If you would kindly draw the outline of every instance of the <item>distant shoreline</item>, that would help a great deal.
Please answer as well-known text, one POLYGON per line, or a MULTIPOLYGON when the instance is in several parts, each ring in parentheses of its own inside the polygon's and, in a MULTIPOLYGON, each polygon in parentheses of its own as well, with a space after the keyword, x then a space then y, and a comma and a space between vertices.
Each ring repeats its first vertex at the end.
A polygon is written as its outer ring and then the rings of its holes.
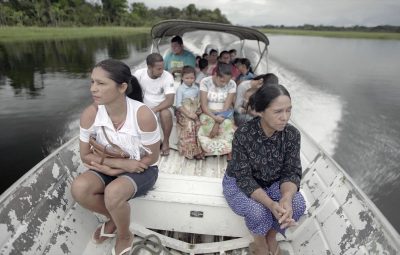
POLYGON ((346 38, 356 38, 371 39, 400 40, 400 33, 390 32, 371 32, 349 31, 323 31, 296 29, 287 29, 264 28, 258 29, 262 32, 267 34, 281 34, 290 35, 313 36, 327 37, 346 38))
MULTIPOLYGON (((0 42, 34 41, 61 39, 93 38, 98 37, 122 36, 149 33, 151 29, 150 27, 68 27, 16 27, 0 26, 0 42)), ((320 31, 296 29, 269 29, 258 29, 262 32, 267 34, 281 34, 290 35, 313 36, 345 38, 385 39, 400 40, 400 33, 388 32, 371 32, 349 31, 320 31)))
POLYGON ((38 41, 60 39, 77 39, 84 38, 107 37, 113 36, 113 37, 130 35, 141 34, 149 34, 151 27, 122 27, 118 26, 89 27, 38 27, 6 26, 0 27, 0 42, 32 41, 38 41))

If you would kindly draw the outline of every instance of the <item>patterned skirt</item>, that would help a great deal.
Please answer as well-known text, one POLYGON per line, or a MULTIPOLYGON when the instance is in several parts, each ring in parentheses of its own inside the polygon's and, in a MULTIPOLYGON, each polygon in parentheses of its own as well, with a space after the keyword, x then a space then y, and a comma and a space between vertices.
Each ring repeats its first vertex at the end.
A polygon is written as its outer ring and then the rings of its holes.
POLYGON ((232 149, 232 144, 233 136, 235 129, 235 127, 232 119, 225 119, 219 127, 218 135, 212 138, 208 137, 214 125, 215 121, 209 116, 205 114, 201 114, 200 119, 201 125, 198 131, 198 137, 202 148, 206 156, 215 155, 223 155, 231 153, 232 149))
MULTIPOLYGON (((202 151, 199 140, 198 141, 197 131, 200 125, 199 119, 195 120, 188 118, 183 114, 177 111, 176 115, 178 124, 180 125, 181 130, 179 136, 179 153, 189 159, 193 159, 197 155, 201 154, 202 151)), ((187 98, 183 100, 182 105, 185 109, 191 113, 199 114, 199 103, 198 99, 187 98)))

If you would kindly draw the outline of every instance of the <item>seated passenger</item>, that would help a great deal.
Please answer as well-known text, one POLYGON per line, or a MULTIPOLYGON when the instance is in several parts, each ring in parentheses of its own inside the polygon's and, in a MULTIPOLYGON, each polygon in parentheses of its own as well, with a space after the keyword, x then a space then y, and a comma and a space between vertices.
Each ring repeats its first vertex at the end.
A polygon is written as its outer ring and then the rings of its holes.
POLYGON ((233 49, 229 50, 229 51, 231 62, 232 62, 236 59, 237 53, 236 49, 233 49))
POLYGON ((79 144, 80 156, 84 166, 88 169, 74 179, 71 185, 71 193, 76 202, 84 208, 102 215, 108 220, 97 227, 92 236, 92 241, 97 244, 104 243, 108 239, 116 239, 106 245, 113 246, 112 254, 127 254, 131 252, 134 235, 129 227, 131 222, 131 210, 129 200, 143 195, 152 189, 157 179, 159 170, 157 166, 160 147, 160 131, 155 115, 149 108, 142 103, 142 89, 126 64, 118 60, 108 59, 100 62, 92 69, 90 91, 93 96, 94 102, 83 111, 80 120, 80 140, 79 144), (110 148, 118 146, 131 156, 127 158, 110 158, 95 152, 89 143, 91 135, 95 137, 97 142, 110 148))
POLYGON ((176 36, 171 39, 171 51, 165 56, 164 61, 164 69, 168 71, 173 74, 176 72, 180 72, 183 67, 183 66, 188 65, 194 67, 196 66, 196 62, 195 57, 191 52, 185 49, 184 48, 183 41, 181 37, 180 36, 176 36))
POLYGON ((236 127, 241 125, 247 121, 250 120, 256 116, 256 113, 248 104, 250 96, 255 93, 258 89, 257 87, 250 87, 249 89, 245 91, 243 98, 243 102, 241 106, 237 109, 235 109, 234 115, 235 123, 236 127))
POLYGON ((195 68, 188 66, 184 66, 182 70, 182 83, 178 88, 176 94, 177 121, 181 126, 181 131, 179 135, 179 150, 180 154, 185 156, 186 158, 191 159, 195 158, 199 159, 203 158, 201 147, 197 135, 197 131, 200 124, 198 115, 200 114, 199 89, 197 85, 195 85, 195 68))
POLYGON ((217 67, 216 73, 212 76, 204 78, 200 83, 200 98, 201 108, 203 112, 200 116, 201 125, 199 129, 198 134, 201 146, 206 155, 230 155, 232 146, 231 142, 232 142, 234 130, 233 117, 233 111, 232 107, 236 91, 236 84, 231 78, 231 65, 219 62, 217 67))
POLYGON ((169 155, 169 140, 173 124, 172 120, 173 114, 172 106, 174 102, 175 91, 173 75, 163 69, 164 65, 162 56, 158 53, 151 53, 146 57, 147 68, 143 68, 135 71, 134 75, 138 80, 143 91, 143 101, 157 116, 160 122, 163 135, 163 140, 161 150, 161 156, 165 156, 169 155))
POLYGON ((244 106, 244 98, 246 91, 250 89, 251 88, 258 88, 265 84, 277 84, 278 82, 278 78, 275 74, 271 73, 267 73, 269 74, 260 75, 256 77, 251 80, 243 81, 240 86, 237 87, 236 100, 235 98, 234 111, 235 109, 234 116, 235 124, 238 126, 242 124, 248 120, 253 118, 255 116, 248 116, 247 113, 243 113, 240 109, 243 104, 244 106))
POLYGON ((208 76, 207 74, 208 66, 208 60, 203 58, 199 60, 199 67, 200 71, 196 73, 196 79, 195 83, 199 85, 202 79, 208 76))
MULTIPOLYGON (((240 75, 240 71, 238 69, 231 61, 230 55, 228 51, 222 51, 219 56, 218 62, 219 61, 223 63, 229 64, 231 67, 232 79, 235 80, 236 80, 239 75, 240 75)), ((216 69, 215 67, 212 73, 213 74, 214 74, 216 69)))
POLYGON ((207 71, 207 75, 209 76, 213 75, 213 72, 218 62, 217 60, 218 56, 218 54, 217 50, 213 49, 211 49, 208 56, 208 66, 209 66, 207 71))
POLYGON ((250 106, 257 112, 259 116, 245 123, 236 130, 232 144, 232 159, 228 164, 222 184, 224 196, 232 211, 244 218, 247 227, 254 238, 254 242, 250 246, 250 254, 262 255, 269 254, 282 254, 275 236, 278 232, 284 235, 286 229, 294 225, 304 213, 306 207, 304 198, 299 190, 302 173, 300 154, 300 131, 288 123, 292 107, 290 94, 282 85, 274 84, 269 84, 258 89, 256 93, 252 95, 249 102, 250 106))
POLYGON ((254 75, 252 70, 250 61, 246 58, 241 58, 238 62, 237 67, 240 72, 240 75, 237 77, 236 82, 238 86, 242 81, 247 80, 254 78, 254 75))

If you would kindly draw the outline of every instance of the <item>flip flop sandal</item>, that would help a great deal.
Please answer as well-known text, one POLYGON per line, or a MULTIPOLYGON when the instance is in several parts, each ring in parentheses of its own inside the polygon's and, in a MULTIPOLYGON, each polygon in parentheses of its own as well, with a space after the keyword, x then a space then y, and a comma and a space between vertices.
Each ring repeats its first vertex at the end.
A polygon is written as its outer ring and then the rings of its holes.
POLYGON ((109 238, 114 238, 116 235, 116 231, 113 232, 115 233, 109 233, 109 234, 104 232, 105 226, 105 225, 108 221, 107 222, 103 222, 103 223, 98 225, 96 228, 96 229, 92 235, 92 242, 96 244, 100 244, 102 243, 109 238), (95 238, 96 233, 99 228, 100 228, 99 240, 95 238), (100 241, 101 236, 102 237, 106 237, 106 239, 102 241, 100 241))

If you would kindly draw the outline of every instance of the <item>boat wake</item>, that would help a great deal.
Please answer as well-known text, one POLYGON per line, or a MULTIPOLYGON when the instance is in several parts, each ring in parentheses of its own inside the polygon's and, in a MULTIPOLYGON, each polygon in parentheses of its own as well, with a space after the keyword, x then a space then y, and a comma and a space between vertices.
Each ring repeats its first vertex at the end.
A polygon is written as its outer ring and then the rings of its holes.
POLYGON ((291 94, 293 107, 292 120, 299 126, 323 148, 330 156, 334 155, 337 143, 338 135, 340 130, 339 123, 342 117, 342 104, 339 100, 338 96, 322 91, 317 88, 312 86, 306 81, 291 71, 287 69, 278 63, 270 59, 269 62, 269 72, 275 73, 278 77, 280 83, 287 87, 287 88, 291 94))

